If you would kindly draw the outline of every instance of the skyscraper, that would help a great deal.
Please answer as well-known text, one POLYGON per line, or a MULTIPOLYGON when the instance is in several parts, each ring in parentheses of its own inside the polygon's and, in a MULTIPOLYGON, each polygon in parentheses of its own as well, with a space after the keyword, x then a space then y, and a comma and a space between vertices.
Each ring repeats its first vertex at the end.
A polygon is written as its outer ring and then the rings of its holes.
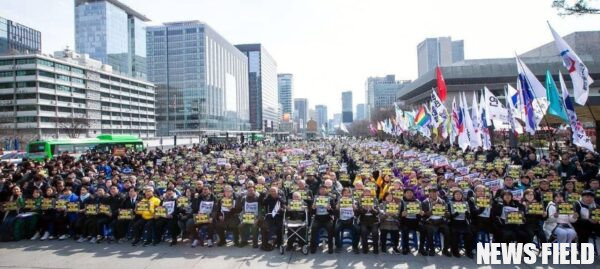
POLYGON ((352 95, 352 91, 345 91, 347 92, 342 92, 342 122, 345 123, 351 123, 353 120, 353 112, 352 95))
POLYGON ((316 105, 315 107, 316 113, 316 117, 315 119, 317 123, 318 128, 323 128, 323 124, 324 125, 328 124, 328 119, 327 114, 328 116, 327 106, 325 105, 316 105))
POLYGON ((366 117, 365 108, 365 104, 357 104, 356 107, 356 112, 354 120, 357 121, 364 120, 366 117))
POLYGON ((41 33, 38 31, 7 19, 0 17, 0 55, 7 54, 20 54, 29 52, 30 53, 37 53, 41 52, 41 33))
POLYGON ((366 118, 370 119, 372 113, 379 110, 391 108, 396 99, 398 91, 411 82, 409 81, 398 81, 395 79, 395 75, 388 75, 384 77, 369 77, 366 82, 366 102, 367 100, 365 115, 366 118))
POLYGON ((300 129, 304 129, 306 126, 307 121, 309 120, 308 101, 306 98, 298 98, 294 99, 294 118, 298 124, 299 128, 300 129))
POLYGON ((274 60, 262 44, 243 44, 234 46, 244 53, 248 57, 249 99, 250 120, 251 130, 262 130, 278 128, 280 119, 278 111, 278 105, 277 66, 274 60))
POLYGON ((205 23, 198 21, 186 21, 168 23, 147 28, 148 72, 149 80, 156 84, 157 90, 157 132, 161 135, 177 133, 197 134, 201 131, 214 130, 249 130, 248 73, 248 58, 205 23))
POLYGON ((293 74, 278 74, 278 99, 281 106, 281 110, 284 115, 288 113, 288 117, 293 118, 293 110, 294 110, 292 101, 293 97, 293 74))
POLYGON ((435 68, 437 66, 446 66, 456 62, 464 60, 464 40, 452 41, 450 37, 439 37, 437 38, 427 38, 417 46, 418 66, 418 75, 420 76, 435 68))
POLYGON ((112 66, 113 70, 136 77, 145 78, 147 73, 146 48, 146 22, 150 21, 147 17, 116 0, 75 0, 75 52, 88 54, 93 58, 112 66))

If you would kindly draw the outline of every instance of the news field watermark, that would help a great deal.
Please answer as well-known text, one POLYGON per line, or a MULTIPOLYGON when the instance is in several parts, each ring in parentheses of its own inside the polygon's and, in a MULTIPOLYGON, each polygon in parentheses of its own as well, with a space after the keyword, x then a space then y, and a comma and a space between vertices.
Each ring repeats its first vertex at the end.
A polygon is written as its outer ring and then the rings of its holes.
POLYGON ((542 243, 539 250, 537 245, 532 243, 477 243, 477 264, 484 265, 492 265, 509 264, 513 265, 522 264, 534 264, 540 260, 543 265, 553 264, 556 265, 585 265, 594 263, 594 245, 591 243, 585 243, 581 244, 581 252, 578 254, 576 243, 542 243))

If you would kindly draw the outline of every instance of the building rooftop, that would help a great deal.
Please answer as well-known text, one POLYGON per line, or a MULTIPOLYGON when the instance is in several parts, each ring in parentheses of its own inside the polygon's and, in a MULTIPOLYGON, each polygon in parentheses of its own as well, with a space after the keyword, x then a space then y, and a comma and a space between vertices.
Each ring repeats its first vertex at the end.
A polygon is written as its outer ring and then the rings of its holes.
MULTIPOLYGON (((126 12, 128 14, 138 18, 139 19, 146 22, 150 21, 150 19, 144 15, 134 10, 128 6, 116 0, 104 0, 120 8, 126 12)), ((100 0, 76 0, 75 2, 75 6, 77 6, 83 4, 97 2, 102 1, 100 0)))

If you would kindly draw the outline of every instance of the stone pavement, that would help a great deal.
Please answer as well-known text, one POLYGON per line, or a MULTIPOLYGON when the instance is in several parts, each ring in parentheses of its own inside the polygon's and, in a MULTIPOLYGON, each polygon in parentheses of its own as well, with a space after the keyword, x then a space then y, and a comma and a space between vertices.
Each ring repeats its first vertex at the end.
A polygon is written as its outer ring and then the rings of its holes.
MULTIPOLYGON (((155 247, 151 246, 145 247, 139 246, 133 247, 128 244, 101 244, 79 243, 69 240, 67 241, 55 241, 37 242, 25 241, 0 243, 0 268, 40 268, 115 269, 124 268, 128 269, 155 268, 205 268, 209 269, 248 268, 287 268, 291 269, 312 268, 428 268, 492 268, 491 266, 477 266, 476 261, 466 258, 448 258, 443 256, 425 257, 412 255, 372 254, 373 253, 356 255, 352 253, 332 254, 321 253, 304 255, 299 252, 293 252, 280 255, 278 251, 266 252, 247 247, 242 249, 233 247, 194 248, 181 244, 171 248, 165 243, 155 247)), ((566 268, 568 266, 536 266, 523 265, 519 266, 493 266, 493 268, 566 268)), ((578 266, 573 264, 570 268, 600 268, 600 257, 596 257, 594 265, 578 266)))

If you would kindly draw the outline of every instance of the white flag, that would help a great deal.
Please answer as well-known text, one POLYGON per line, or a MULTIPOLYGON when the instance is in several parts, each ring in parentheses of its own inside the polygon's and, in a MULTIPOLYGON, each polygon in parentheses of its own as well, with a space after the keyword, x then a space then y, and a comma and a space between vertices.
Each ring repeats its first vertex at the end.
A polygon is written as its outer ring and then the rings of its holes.
POLYGON ((563 100, 565 104, 566 110, 569 120, 571 129, 573 133, 573 144, 586 149, 590 151, 594 152, 593 144, 592 144, 591 140, 587 135, 581 123, 578 119, 572 102, 571 102, 567 87, 564 81, 561 73, 559 71, 559 79, 561 87, 562 95, 563 100))
POLYGON ((477 97, 477 93, 473 91, 473 96, 471 110, 472 116, 471 120, 472 124, 472 130, 474 131, 474 135, 471 137, 470 144, 473 149, 475 149, 483 144, 481 136, 481 115, 479 112, 477 97))
POLYGON ((549 103, 546 94, 546 89, 539 81, 526 65, 522 62, 520 58, 516 57, 518 72, 517 89, 520 94, 524 110, 524 120, 527 132, 534 134, 548 109, 549 103))
POLYGON ((504 108, 502 104, 494 94, 486 87, 484 87, 484 107, 487 113, 486 114, 487 125, 489 126, 493 123, 495 127, 498 127, 496 122, 505 126, 504 123, 508 124, 508 111, 504 108))
POLYGON ((341 123, 340 126, 340 130, 346 133, 350 133, 349 132, 344 123, 341 123))
POLYGON ((554 38, 556 46, 563 61, 563 64, 570 74, 574 89, 574 95, 575 102, 583 106, 587 101, 589 93, 589 87, 593 82, 592 78, 589 75, 588 69, 582 61, 565 41, 552 27, 548 22, 548 24, 554 38))
POLYGON ((438 96, 435 90, 432 90, 431 99, 431 112, 433 127, 436 128, 441 124, 445 123, 447 118, 448 118, 447 111, 443 103, 438 96))
POLYGON ((459 146, 464 152, 471 144, 471 136, 473 136, 473 128, 470 115, 468 110, 467 105, 466 99, 464 93, 461 93, 460 99, 459 124, 459 131, 460 129, 458 141, 459 146))

